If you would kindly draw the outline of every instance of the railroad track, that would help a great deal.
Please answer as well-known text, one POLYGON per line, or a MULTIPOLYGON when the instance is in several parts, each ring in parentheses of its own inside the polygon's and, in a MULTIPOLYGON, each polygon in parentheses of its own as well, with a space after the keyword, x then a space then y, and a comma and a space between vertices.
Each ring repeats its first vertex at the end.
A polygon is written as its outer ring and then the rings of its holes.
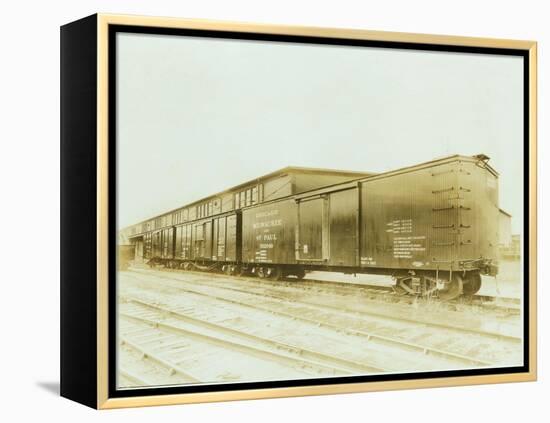
MULTIPOLYGON (((476 306, 498 310, 516 314, 520 314, 521 299, 512 297, 493 296, 476 294, 471 296, 463 296, 456 299, 443 302, 435 298, 423 298, 400 294, 396 292, 392 286, 358 283, 327 281, 319 279, 306 279, 299 281, 299 284, 304 286, 317 287, 320 285, 344 294, 355 292, 361 292, 366 296, 376 296, 394 301, 399 301, 408 304, 419 302, 427 303, 430 302, 438 302, 450 306, 462 305, 471 306, 476 306)), ((276 287, 277 283, 267 280, 267 283, 276 287)), ((248 280, 257 281, 257 279, 250 278, 248 280)), ((288 278, 286 281, 291 282, 288 278)))
MULTIPOLYGON (((318 307, 330 309, 338 312, 342 311, 362 315, 389 318, 396 321, 415 323, 421 323, 433 327, 437 327, 448 330, 455 330, 491 337, 497 339, 506 339, 516 342, 521 342, 521 336, 516 335, 499 331, 479 328, 471 329, 453 323, 449 321, 441 322, 434 321, 433 319, 423 319, 416 314, 411 318, 409 312, 390 315, 385 311, 376 311, 376 309, 369 309, 373 306, 380 306, 375 302, 371 302, 371 300, 362 300, 364 305, 369 305, 369 307, 356 308, 352 307, 342 309, 342 306, 335 306, 329 303, 325 302, 321 304, 307 300, 293 298, 292 302, 301 304, 312 307, 318 307)), ((288 298, 285 294, 285 288, 275 286, 271 286, 269 290, 271 293, 267 292, 264 285, 259 281, 252 281, 256 285, 251 288, 249 280, 244 288, 239 288, 216 283, 207 280, 200 283, 214 285, 219 288, 231 290, 247 294, 257 295, 263 297, 267 296, 279 300, 287 300, 288 298)), ((294 286, 289 288, 293 290, 294 286)))
MULTIPOLYGON (((209 273, 193 270, 183 270, 163 268, 163 271, 171 273, 188 273, 202 276, 206 275, 224 279, 230 278, 236 280, 247 281, 275 287, 282 286, 290 286, 301 289, 325 289, 341 295, 361 295, 367 298, 374 298, 390 302, 400 302, 406 304, 437 302, 449 307, 464 306, 471 306, 517 315, 521 314, 521 299, 512 297, 492 296, 475 294, 471 296, 465 296, 452 300, 443 302, 432 298, 421 298, 408 295, 403 295, 396 293, 392 286, 361 283, 330 281, 319 279, 307 279, 298 280, 294 278, 286 278, 281 281, 275 281, 247 276, 233 276, 216 273, 209 273)), ((132 268, 130 270, 135 271, 144 270, 132 268)))
MULTIPOLYGON (((367 298, 374 298, 390 302, 399 302, 405 304, 413 304, 422 303, 427 304, 436 302, 441 305, 450 308, 458 306, 472 306, 519 315, 521 311, 521 300, 517 298, 482 295, 463 296, 456 299, 443 302, 435 298, 423 298, 400 294, 396 292, 392 286, 346 282, 328 281, 320 279, 304 279, 299 281, 288 278, 283 281, 285 286, 301 287, 313 289, 325 289, 343 295, 355 295, 359 294, 367 298)), ((255 283, 260 283, 274 287, 281 286, 281 282, 276 282, 268 280, 253 278, 243 278, 235 277, 241 279, 255 283)))
MULTIPOLYGON (((331 330, 336 333, 342 333, 359 338, 370 344, 389 346, 412 353, 419 353, 425 356, 436 357, 446 361, 448 366, 469 367, 484 367, 494 365, 494 361, 487 360, 482 354, 475 356, 467 349, 459 352, 441 348, 437 346, 437 342, 418 342, 415 338, 426 340, 426 333, 433 333, 434 326, 446 331, 453 330, 445 326, 420 324, 416 321, 391 318, 393 326, 398 322, 401 330, 399 337, 384 328, 380 329, 377 324, 373 325, 365 324, 365 317, 372 318, 374 314, 360 313, 353 311, 347 311, 324 305, 304 303, 295 299, 291 300, 275 296, 249 292, 233 287, 220 287, 210 283, 208 292, 196 287, 185 287, 177 286, 173 288, 179 291, 213 300, 219 303, 223 303, 250 309, 308 324, 315 327, 321 327, 331 330), (403 336, 402 331, 410 328, 412 336, 403 336), (211 288, 215 288, 218 292, 212 292, 211 288), (404 321, 407 325, 403 326, 404 321)), ((465 334, 469 335, 471 343, 476 345, 487 340, 487 336, 500 341, 513 349, 517 349, 516 344, 521 343, 520 338, 499 334, 489 334, 479 331, 472 331, 454 328, 454 337, 458 339, 458 343, 462 343, 465 334)), ((388 320, 388 316, 375 315, 378 322, 388 320)), ((163 312, 171 312, 167 307, 161 307, 163 312)), ((142 279, 141 282, 148 282, 142 279)), ((442 334, 441 329, 438 334, 442 334)))
MULTIPOLYGON (((201 319, 132 297, 123 296, 122 299, 142 307, 142 311, 146 310, 158 312, 152 317, 142 317, 146 313, 122 312, 122 316, 153 327, 182 335, 188 339, 196 339, 231 350, 277 362, 292 368, 303 369, 312 376, 327 375, 349 375, 359 373, 369 374, 388 372, 383 368, 369 364, 341 358, 295 345, 278 341, 201 319)), ((199 382, 199 377, 193 376, 199 382)))
MULTIPOLYGON (((228 282, 224 277, 213 279, 203 273, 197 272, 195 275, 203 277, 197 281, 204 286, 214 286, 220 289, 228 290, 261 297, 270 297, 280 301, 291 302, 295 304, 301 303, 305 306, 321 308, 343 313, 348 313, 357 316, 363 316, 378 317, 407 323, 420 324, 435 328, 458 331, 461 335, 465 333, 487 337, 499 340, 507 340, 521 344, 522 336, 501 331, 479 328, 468 328, 455 324, 449 319, 443 322, 440 314, 440 321, 435 321, 431 318, 422 318, 417 311, 412 317, 409 308, 396 309, 400 304, 390 304, 393 306, 391 315, 380 309, 388 307, 387 303, 380 304, 368 298, 360 298, 361 308, 346 305, 344 309, 338 305, 333 305, 332 297, 321 303, 305 299, 300 295, 296 295, 296 289, 303 289, 297 285, 269 285, 268 289, 262 280, 251 278, 244 279, 240 278, 231 279, 232 282, 243 287, 228 286, 221 281, 228 282)), ((145 271, 147 272, 136 272, 145 275, 151 275, 169 281, 177 280, 198 289, 196 283, 190 282, 184 278, 164 275, 145 271)), ((357 297, 356 293, 351 293, 353 297, 357 297)))
POLYGON ((147 346, 146 340, 156 340, 158 344, 167 345, 167 339, 151 333, 149 329, 137 325, 119 318, 118 339, 119 346, 118 353, 117 387, 121 389, 143 386, 176 385, 183 385, 196 383, 197 379, 189 374, 183 369, 179 369, 177 363, 172 363, 163 357, 160 349, 147 346))
MULTIPOLYGON (((184 369, 164 358, 155 350, 142 345, 138 342, 130 341, 128 338, 128 334, 121 336, 121 345, 129 347, 139 353, 142 359, 148 359, 169 370, 170 375, 176 374, 184 378, 186 383, 195 383, 200 382, 200 379, 195 375, 184 369)), ((125 318, 131 319, 133 317, 123 313, 120 315, 125 318)), ((162 339, 162 343, 166 343, 166 339, 162 339)), ((143 331, 140 327, 138 331, 143 331)), ((145 332, 145 336, 147 336, 148 332, 145 332)), ((171 347, 175 343, 170 343, 171 347)), ((155 326, 154 321, 152 326, 155 326)), ((175 344, 178 344, 177 340, 175 344)))
POLYGON ((286 355, 282 351, 278 354, 245 345, 238 345, 226 339, 197 332, 167 320, 161 313, 151 314, 149 309, 145 310, 124 306, 119 315, 120 326, 119 331, 120 352, 130 350, 139 357, 128 364, 123 360, 126 366, 133 366, 133 371, 126 368, 119 370, 119 378, 127 387, 176 384, 183 385, 202 383, 228 382, 242 380, 244 374, 252 380, 270 380, 274 378, 287 379, 319 377, 318 370, 324 369, 322 376, 334 375, 334 369, 329 370, 319 365, 286 355), (153 365, 157 370, 149 381, 143 374, 150 371, 153 365))
POLYGON ((164 381, 157 375, 155 383, 147 382, 140 372, 123 369, 118 373, 123 387, 144 386, 155 384, 181 384, 246 380, 262 380, 327 377, 359 374, 380 373, 387 370, 382 368, 320 352, 314 351, 254 335, 166 309, 139 300, 126 298, 127 302, 120 303, 119 319, 122 323, 119 336, 121 347, 132 349, 139 354, 142 361, 150 361, 164 368, 166 376, 164 381), (217 373, 210 370, 223 357, 224 365, 217 369, 217 373), (189 354, 190 344, 194 345, 196 352, 189 354), (210 359, 204 355, 215 356, 210 359), (205 374, 204 368, 209 369, 205 374))

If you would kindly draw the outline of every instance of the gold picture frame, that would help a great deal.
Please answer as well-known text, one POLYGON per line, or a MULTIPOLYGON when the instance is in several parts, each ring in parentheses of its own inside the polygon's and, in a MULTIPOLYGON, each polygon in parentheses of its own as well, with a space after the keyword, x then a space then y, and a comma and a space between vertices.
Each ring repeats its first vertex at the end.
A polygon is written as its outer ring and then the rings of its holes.
POLYGON ((526 41, 378 31, 240 23, 190 19, 97 14, 62 27, 62 305, 62 366, 61 395, 98 409, 314 395, 512 382, 535 381, 537 376, 537 304, 536 299, 537 197, 537 44, 533 41, 526 41), (114 303, 110 295, 110 263, 115 259, 112 244, 113 219, 108 205, 113 201, 115 185, 110 170, 109 156, 113 151, 109 121, 113 118, 110 100, 109 74, 114 57, 109 45, 112 28, 131 28, 145 29, 149 34, 159 30, 192 30, 239 34, 261 34, 273 37, 284 36, 339 40, 344 44, 352 41, 390 43, 397 45, 429 46, 435 50, 449 48, 512 50, 523 53, 528 74, 524 75, 527 101, 524 124, 528 138, 523 140, 530 155, 524 159, 528 170, 528 192, 524 191, 527 213, 525 217, 528 240, 525 268, 528 272, 525 325, 528 329, 527 335, 528 367, 522 371, 441 377, 411 377, 380 381, 228 390, 206 390, 192 393, 165 393, 153 387, 142 395, 113 395, 109 383, 109 363, 113 356, 109 349, 114 340, 109 318, 114 303), (82 242, 91 242, 90 234, 95 235, 94 244, 85 253, 75 251, 82 242), (88 275, 76 280, 83 271, 88 275))

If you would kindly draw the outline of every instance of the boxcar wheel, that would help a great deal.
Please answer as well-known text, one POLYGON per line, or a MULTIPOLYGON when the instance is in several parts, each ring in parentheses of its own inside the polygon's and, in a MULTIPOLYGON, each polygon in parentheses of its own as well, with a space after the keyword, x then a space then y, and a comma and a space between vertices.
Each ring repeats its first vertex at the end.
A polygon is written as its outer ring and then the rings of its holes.
POLYGON ((445 288, 438 291, 438 295, 441 300, 446 301, 454 299, 460 296, 463 292, 463 281, 461 277, 457 274, 453 274, 451 281, 445 284, 445 288))
POLYGON ((271 268, 270 269, 269 275, 268 277, 270 280, 279 281, 282 279, 283 275, 282 269, 278 266, 271 268))
POLYGON ((238 277, 243 276, 245 272, 242 266, 238 265, 233 265, 235 266, 231 266, 231 274, 238 277))
POLYGON ((303 280, 306 274, 306 273, 304 269, 299 269, 295 271, 294 274, 298 280, 303 280))
POLYGON ((463 282, 463 291, 464 295, 470 295, 470 296, 475 294, 480 290, 482 283, 481 275, 478 273, 474 273, 469 275, 468 276, 463 282))
POLYGON ((267 270, 263 267, 259 267, 258 269, 257 267, 256 273, 259 278, 264 279, 268 277, 268 275, 267 270))

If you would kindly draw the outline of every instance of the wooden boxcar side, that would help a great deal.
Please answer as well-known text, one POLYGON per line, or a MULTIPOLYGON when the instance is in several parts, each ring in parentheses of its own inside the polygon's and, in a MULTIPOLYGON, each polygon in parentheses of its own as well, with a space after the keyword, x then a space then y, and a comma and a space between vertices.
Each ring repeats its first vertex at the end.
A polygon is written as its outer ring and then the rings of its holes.
POLYGON ((211 259, 214 261, 227 262, 234 262, 240 260, 239 254, 240 250, 240 240, 241 238, 238 233, 240 229, 240 225, 238 225, 238 217, 237 213, 227 215, 219 216, 212 218, 212 255, 211 259))
POLYGON ((212 239, 212 260, 217 261, 225 261, 225 239, 226 235, 225 226, 226 216, 221 217, 215 217, 212 219, 213 223, 212 239))
POLYGON ((452 192, 447 189, 453 185, 455 174, 446 165, 438 166, 441 177, 434 176, 434 168, 423 168, 366 181, 361 184, 361 235, 361 267, 371 268, 408 269, 431 267, 433 263, 447 263, 455 254, 453 229, 456 225, 456 211, 450 203, 452 192))
POLYGON ((174 254, 173 258, 179 260, 194 260, 207 261, 230 262, 240 261, 240 226, 237 213, 232 213, 205 219, 195 222, 179 225, 173 228, 174 246, 174 254))
POLYGON ((359 206, 359 194, 357 186, 353 188, 329 193, 328 198, 328 218, 329 252, 328 263, 332 266, 358 266, 360 261, 359 259, 358 228, 359 206))
POLYGON ((193 223, 192 238, 193 258, 196 260, 211 260, 212 254, 212 219, 206 219, 193 223))
POLYGON ((241 261, 242 247, 242 230, 241 213, 236 213, 227 216, 226 221, 226 233, 225 256, 226 261, 230 261, 235 262, 241 261))
POLYGON ((487 184, 497 187, 497 180, 488 179, 488 174, 495 175, 490 170, 479 166, 479 160, 458 157, 451 160, 414 167, 398 172, 378 176, 364 180, 361 184, 361 267, 368 268, 436 270, 464 270, 462 262, 496 258, 496 247, 494 252, 486 244, 498 244, 498 238, 492 241, 494 235, 498 235, 498 195, 488 191, 487 184), (494 213, 494 223, 489 222, 494 213))
POLYGON ((292 264, 296 263, 295 250, 295 231, 297 211, 297 207, 294 199, 285 199, 242 210, 242 262, 247 263, 265 263, 292 264))
POLYGON ((492 168, 484 166, 482 162, 475 162, 465 160, 458 162, 459 180, 458 186, 462 207, 459 211, 459 228, 457 240, 458 249, 457 257, 465 269, 476 265, 475 261, 481 259, 497 259, 500 234, 499 220, 500 214, 499 204, 498 175, 492 168))
POLYGON ((328 233, 327 229, 328 225, 327 212, 328 214, 328 197, 324 195, 301 198, 297 203, 297 224, 295 232, 296 244, 296 260, 302 263, 309 264, 324 263, 328 260, 329 254, 328 233))
POLYGON ((152 231, 151 237, 152 235, 152 258, 157 258, 161 257, 162 251, 162 231, 158 230, 153 232, 152 231))
POLYGON ((192 241, 192 224, 183 224, 185 225, 180 225, 175 228, 175 253, 174 255, 176 259, 189 260, 193 258, 191 245, 192 241))
POLYGON ((146 232, 143 237, 144 241, 143 256, 143 258, 147 260, 152 258, 152 233, 150 232, 146 232))
POLYGON ((337 185, 320 193, 314 193, 310 196, 303 196, 298 199, 298 220, 296 228, 296 257, 299 263, 310 266, 316 265, 323 266, 350 267, 358 265, 358 241, 357 224, 359 209, 358 185, 347 183, 343 185, 337 185))
POLYGON ((166 259, 174 259, 174 235, 175 227, 170 227, 162 230, 161 234, 162 243, 161 254, 161 258, 166 259))

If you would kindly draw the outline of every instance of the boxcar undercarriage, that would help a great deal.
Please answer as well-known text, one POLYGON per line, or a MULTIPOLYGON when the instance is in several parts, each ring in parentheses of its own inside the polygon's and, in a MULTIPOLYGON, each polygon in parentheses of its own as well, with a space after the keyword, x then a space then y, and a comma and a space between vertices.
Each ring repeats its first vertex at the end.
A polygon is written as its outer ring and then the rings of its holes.
POLYGON ((440 271, 426 270, 407 270, 401 269, 330 267, 319 265, 272 265, 260 263, 244 263, 209 261, 200 261, 165 259, 156 257, 151 259, 146 263, 153 268, 159 266, 171 269, 194 270, 198 271, 223 273, 232 276, 253 276, 274 281, 289 280, 302 280, 308 272, 317 271, 327 271, 335 273, 352 274, 369 274, 391 276, 394 282, 392 287, 397 294, 424 297, 437 298, 441 300, 452 300, 462 295, 469 296, 476 294, 482 286, 481 272, 496 272, 496 267, 488 263, 481 269, 453 271, 449 270, 440 271))

